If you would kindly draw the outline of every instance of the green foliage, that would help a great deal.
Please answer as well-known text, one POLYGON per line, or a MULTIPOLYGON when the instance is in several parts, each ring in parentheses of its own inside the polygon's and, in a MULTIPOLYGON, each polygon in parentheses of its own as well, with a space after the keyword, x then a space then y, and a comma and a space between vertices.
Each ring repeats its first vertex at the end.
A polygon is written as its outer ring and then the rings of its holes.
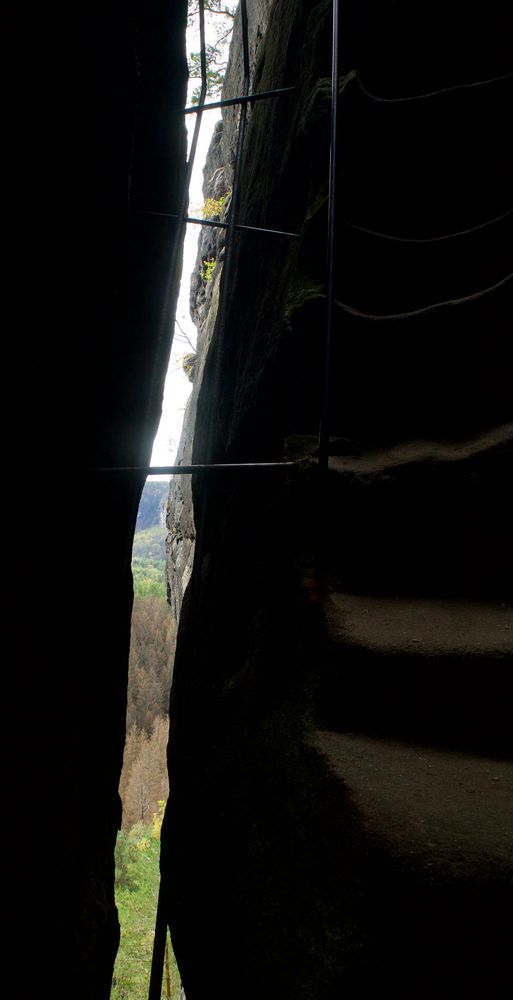
POLYGON ((142 560, 146 559, 152 562, 159 562, 165 559, 165 529, 163 525, 155 525, 142 531, 138 531, 134 537, 132 553, 135 558, 142 560))
POLYGON ((165 599, 166 595, 165 578, 164 580, 165 568, 165 564, 153 565, 146 560, 142 560, 132 559, 132 565, 134 596, 143 597, 153 596, 165 599))
POLYGON ((165 573, 165 542, 166 530, 164 522, 164 514, 169 488, 168 482, 150 481, 145 484, 139 507, 138 515, 132 550, 132 569, 134 593, 137 596, 154 596, 166 599, 165 573))
MULTIPOLYGON (((226 64, 222 63, 216 66, 215 61, 218 56, 216 48, 211 45, 206 45, 207 70, 206 75, 207 84, 206 97, 211 98, 219 97, 225 75, 226 64)), ((201 70, 200 53, 192 53, 189 60, 189 74, 191 78, 201 78, 201 70)), ((199 86, 194 89, 191 100, 193 105, 199 104, 201 89, 199 86)))
MULTIPOLYGON (((152 825, 136 824, 128 835, 120 832, 117 839, 124 845, 118 850, 116 845, 116 900, 121 930, 121 941, 115 965, 110 1000, 143 1000, 147 995, 150 973, 159 882, 160 829, 163 803, 159 803, 159 813, 155 815, 152 825), (118 856, 122 859, 118 870, 118 856), (122 884, 128 878, 130 885, 122 884)), ((180 986, 179 974, 168 938, 167 957, 172 997, 178 997, 180 986)), ((163 1000, 167 994, 165 974, 162 993, 163 1000)))
POLYGON ((115 889, 121 889, 122 888, 128 891, 136 891, 138 888, 138 884, 135 878, 135 870, 138 856, 136 848, 132 838, 125 831, 120 830, 117 837, 115 848, 115 889))
POLYGON ((201 214, 204 219, 211 219, 220 216, 222 208, 225 203, 228 196, 228 192, 217 199, 211 198, 206 199, 201 209, 201 214))
POLYGON ((132 567, 134 595, 141 597, 152 596, 166 598, 165 573, 165 529, 163 525, 157 525, 136 533, 134 537, 132 552, 132 567))
MULTIPOLYGON (((204 7, 207 22, 216 39, 213 44, 206 44, 205 49, 207 70, 206 75, 207 91, 206 96, 211 99, 219 97, 224 79, 226 67, 226 56, 233 28, 234 10, 235 4, 228 5, 221 0, 205 0, 204 7)), ((191 54, 189 58, 189 75, 191 79, 201 79, 201 60, 200 53, 196 52, 191 54)), ((193 0, 189 0, 188 7, 188 25, 197 24, 198 4, 193 0)), ((198 104, 200 95, 199 85, 193 93, 192 104, 198 104)))
POLYGON ((211 258, 203 260, 203 266, 200 273, 203 280, 206 282, 210 281, 212 278, 213 272, 216 266, 217 262, 215 258, 211 258))

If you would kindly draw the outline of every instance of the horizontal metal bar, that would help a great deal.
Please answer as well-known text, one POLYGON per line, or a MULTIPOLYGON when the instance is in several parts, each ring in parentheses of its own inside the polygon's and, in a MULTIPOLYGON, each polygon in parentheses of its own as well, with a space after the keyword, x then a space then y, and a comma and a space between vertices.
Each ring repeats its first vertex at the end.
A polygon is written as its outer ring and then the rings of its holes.
POLYGON ((98 467, 89 467, 86 471, 90 473, 126 473, 152 475, 165 475, 201 473, 211 471, 255 471, 271 469, 288 468, 295 466, 294 462, 283 462, 243 463, 198 464, 190 465, 158 466, 98 467))
MULTIPOLYGON (((270 235, 276 235, 298 239, 302 239, 302 234, 294 233, 288 231, 284 231, 240 224, 236 224, 234 228, 239 231, 255 232, 270 235)), ((194 224, 216 228, 229 229, 229 224, 224 222, 189 217, 185 217, 181 221, 187 224, 194 224)), ((137 210, 138 214, 142 214, 160 216, 175 219, 179 218, 178 214, 147 210, 137 210)))
MULTIPOLYGON (((302 238, 302 234, 260 227, 251 226, 235 223, 234 229, 238 231, 256 232, 271 235, 276 235, 300 239, 302 238)), ((218 222, 211 220, 207 220, 187 217, 184 221, 188 224, 192 224, 205 225, 213 227, 228 229, 229 223, 218 222)))
POLYGON ((245 96, 242 95, 237 97, 204 104, 202 106, 196 105, 188 107, 177 113, 190 114, 197 113, 203 110, 207 111, 213 109, 226 107, 244 103, 257 101, 289 93, 295 90, 296 86, 289 87, 266 91, 245 96))

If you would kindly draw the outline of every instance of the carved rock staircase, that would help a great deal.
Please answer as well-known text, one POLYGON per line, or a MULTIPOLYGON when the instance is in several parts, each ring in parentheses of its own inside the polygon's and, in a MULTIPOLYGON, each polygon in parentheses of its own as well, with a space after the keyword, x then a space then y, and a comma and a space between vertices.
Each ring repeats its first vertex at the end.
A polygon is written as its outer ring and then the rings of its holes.
MULTIPOLYGON (((509 909, 513 901, 513 747, 512 714, 513 611, 509 581, 511 562, 507 505, 493 509, 497 496, 511 497, 511 456, 512 426, 496 429, 471 442, 408 442, 330 458, 327 530, 330 541, 322 613, 328 641, 328 666, 320 683, 317 726, 310 741, 349 793, 360 822, 384 866, 396 872, 388 887, 398 894, 390 932, 384 922, 379 935, 398 997, 406 979, 392 970, 393 962, 425 970, 413 994, 418 997, 461 995, 468 989, 486 989, 488 969, 492 980, 508 967, 504 920, 489 904, 491 886, 509 909), (448 975, 455 978, 440 985, 437 978, 448 975), (408 914, 408 899, 416 903, 408 914)), ((377 886, 373 905, 379 911, 384 886, 377 886)), ((332 441, 333 450, 351 450, 350 444, 332 441)))

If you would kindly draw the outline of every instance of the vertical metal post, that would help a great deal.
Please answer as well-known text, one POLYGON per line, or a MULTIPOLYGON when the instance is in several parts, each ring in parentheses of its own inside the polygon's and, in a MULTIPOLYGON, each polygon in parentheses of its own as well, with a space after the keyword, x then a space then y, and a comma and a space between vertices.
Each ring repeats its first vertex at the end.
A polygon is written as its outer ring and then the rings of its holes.
POLYGON ((339 0, 333 0, 332 27, 333 32, 332 43, 331 107, 329 184, 328 213, 327 264, 327 291, 324 369, 319 438, 319 465, 322 473, 326 473, 328 466, 329 440, 329 417, 331 386, 331 366, 334 294, 334 265, 337 153, 338 95, 339 65, 338 45, 339 33, 339 0))
POLYGON ((162 883, 162 881, 159 886, 159 895, 158 899, 152 960, 149 989, 148 996, 148 1000, 161 1000, 162 988, 167 932, 167 923, 166 914, 164 909, 162 883))

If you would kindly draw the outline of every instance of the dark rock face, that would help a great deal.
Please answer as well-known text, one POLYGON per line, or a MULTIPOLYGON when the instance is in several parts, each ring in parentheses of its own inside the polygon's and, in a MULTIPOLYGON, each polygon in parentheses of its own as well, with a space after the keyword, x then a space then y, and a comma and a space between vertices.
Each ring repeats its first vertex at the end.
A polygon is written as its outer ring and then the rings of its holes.
POLYGON ((170 777, 172 791, 163 838, 163 872, 172 936, 188 999, 389 997, 499 995, 512 970, 504 914, 512 904, 513 742, 511 726, 513 627, 511 600, 512 427, 510 317, 512 300, 510 191, 511 15, 504 3, 352 3, 342 5, 342 62, 333 367, 330 401, 330 463, 323 483, 315 465, 323 367, 331 4, 274 3, 252 64, 254 89, 296 85, 294 94, 250 109, 238 222, 303 233, 300 241, 245 234, 237 237, 224 316, 215 323, 216 296, 202 322, 209 332, 198 355, 193 428, 188 424, 188 455, 198 462, 295 460, 294 473, 212 474, 193 483, 195 559, 182 607, 171 702, 170 777))
MULTIPOLYGON (((200 233, 197 258, 190 286, 190 312, 198 330, 197 361, 194 367, 194 387, 188 402, 176 462, 183 465, 192 463, 197 406, 203 380, 205 362, 208 357, 219 305, 220 283, 224 265, 226 230, 204 227, 200 233), (209 275, 207 261, 216 264, 209 275)), ((178 623, 184 594, 191 575, 196 534, 190 476, 174 477, 170 490, 168 524, 168 592, 170 606, 178 623)), ((225 109, 222 119, 216 124, 203 171, 203 195, 205 199, 223 200, 218 217, 222 222, 227 220, 230 208, 237 143, 239 111, 237 107, 225 109)), ((254 85, 273 0, 252 0, 249 28, 249 51, 254 85)), ((224 85, 224 93, 227 97, 240 94, 243 86, 242 37, 237 13, 235 30, 229 56, 224 85)))
POLYGON ((7 469, 14 502, 7 523, 14 550, 5 563, 9 566, 6 675, 10 689, 5 704, 17 727, 10 732, 4 767, 10 779, 6 796, 15 833, 6 878, 8 923, 14 939, 9 958, 13 996, 108 998, 118 933, 113 891, 113 848, 120 817, 117 788, 122 759, 132 593, 130 569, 131 543, 143 479, 88 472, 89 468, 147 464, 160 412, 176 289, 170 279, 175 223, 143 214, 139 210, 175 211, 185 155, 184 121, 173 112, 184 104, 186 72, 184 46, 186 3, 108 3, 63 11, 29 3, 8 12, 9 99, 13 131, 3 135, 12 182, 5 216, 11 300, 7 329, 10 448, 7 469))

